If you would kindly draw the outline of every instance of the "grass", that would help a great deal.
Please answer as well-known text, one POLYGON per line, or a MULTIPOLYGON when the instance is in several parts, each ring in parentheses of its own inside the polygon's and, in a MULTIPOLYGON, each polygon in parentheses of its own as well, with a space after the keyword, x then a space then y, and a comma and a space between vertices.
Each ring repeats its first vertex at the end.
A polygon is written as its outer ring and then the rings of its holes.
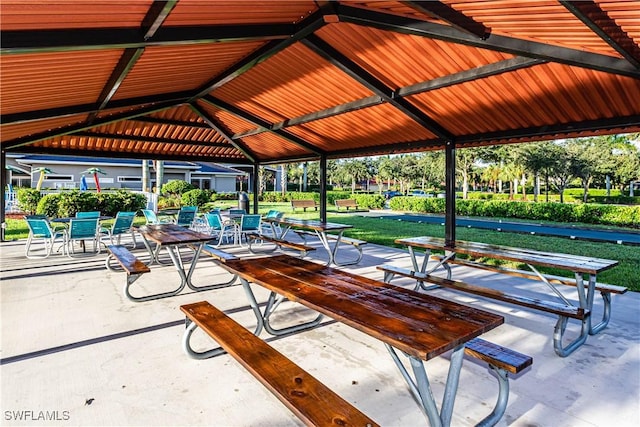
MULTIPOLYGON (((461 227, 456 230, 456 239, 509 246, 551 252, 555 252, 610 259, 620 261, 618 266, 602 273, 597 277, 601 282, 624 286, 633 291, 640 291, 640 247, 619 244, 573 240, 557 237, 501 232, 461 227)), ((354 228, 346 231, 344 235, 377 244, 393 247, 401 247, 394 243, 395 239, 424 235, 444 238, 444 226, 434 224, 416 223, 339 213, 331 206, 327 213, 327 221, 353 225, 354 228)), ((287 216, 314 219, 319 218, 319 213, 312 210, 305 213, 301 211, 292 212, 289 203, 260 203, 259 213, 264 214, 271 209, 281 210, 287 216)), ((26 239, 28 232, 25 220, 7 219, 6 240, 26 239)), ((566 276, 568 272, 542 268, 539 269, 546 273, 566 276)), ((519 265, 506 263, 505 265, 523 269, 525 265, 519 265)), ((569 226, 589 227, 584 224, 565 224, 569 226)), ((136 218, 136 224, 144 223, 144 218, 136 218)), ((232 204, 220 202, 222 206, 228 207, 232 204)))

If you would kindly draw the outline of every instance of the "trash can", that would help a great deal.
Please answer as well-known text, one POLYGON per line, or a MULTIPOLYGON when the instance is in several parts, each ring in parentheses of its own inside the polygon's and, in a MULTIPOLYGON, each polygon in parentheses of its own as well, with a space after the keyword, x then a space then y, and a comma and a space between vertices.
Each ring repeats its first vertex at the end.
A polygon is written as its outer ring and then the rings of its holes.
POLYGON ((240 191, 238 197, 238 207, 239 209, 243 209, 246 213, 249 213, 249 198, 247 193, 243 191, 240 191))

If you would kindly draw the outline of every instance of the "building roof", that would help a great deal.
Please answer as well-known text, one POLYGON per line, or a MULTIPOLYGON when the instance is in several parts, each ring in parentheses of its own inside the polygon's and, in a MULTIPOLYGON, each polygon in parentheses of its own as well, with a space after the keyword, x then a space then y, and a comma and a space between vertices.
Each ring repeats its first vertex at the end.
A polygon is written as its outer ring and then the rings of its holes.
MULTIPOLYGON (((114 158, 102 158, 71 156, 49 155, 25 155, 15 159, 17 163, 30 165, 35 164, 71 164, 112 166, 141 167, 141 160, 136 159, 114 158)), ((210 163, 195 162, 165 161, 164 168, 179 169, 187 169, 192 171, 190 172, 220 175, 228 174, 231 175, 245 175, 245 172, 221 165, 210 163)))
POLYGON ((136 0, 1 0, 0 144, 3 150, 38 153, 208 161, 231 163, 271 163, 440 149, 453 142, 458 147, 640 131, 640 3, 636 1, 598 0, 574 2, 561 0, 327 1, 297 0, 246 1, 226 0, 136 0))

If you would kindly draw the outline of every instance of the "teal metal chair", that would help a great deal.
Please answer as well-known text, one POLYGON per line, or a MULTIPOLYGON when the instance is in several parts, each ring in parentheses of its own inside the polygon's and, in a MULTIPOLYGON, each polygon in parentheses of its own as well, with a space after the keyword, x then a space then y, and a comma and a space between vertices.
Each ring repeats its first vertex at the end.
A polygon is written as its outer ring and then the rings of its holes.
MULTIPOLYGON (((274 230, 276 234, 274 237, 278 237, 282 232, 280 225, 277 223, 263 222, 261 229, 263 234, 272 235, 274 230)), ((272 219, 281 218, 283 215, 283 213, 277 210, 270 210, 264 217, 266 220, 267 218, 272 219)))
POLYGON ((224 222, 218 213, 208 213, 203 216, 207 227, 206 232, 218 239, 216 247, 220 247, 224 238, 229 244, 229 238, 234 239, 236 231, 236 224, 231 221, 224 222))
POLYGON ((262 219, 261 215, 257 214, 248 214, 242 216, 237 232, 238 242, 243 247, 243 239, 248 242, 248 238, 245 236, 250 233, 255 233, 262 234, 262 229, 261 227, 262 219))
POLYGON ((152 224, 154 224, 171 223, 172 221, 163 220, 159 219, 158 215, 152 210, 148 209, 143 209, 141 210, 145 218, 146 222, 147 225, 152 224))
POLYGON ((69 227, 67 231, 65 249, 67 256, 72 257, 72 254, 75 254, 74 245, 75 242, 79 241, 84 245, 85 241, 89 240, 93 242, 93 252, 100 253, 101 249, 99 243, 100 232, 99 225, 99 218, 72 218, 69 223, 69 227))
POLYGON ((75 216, 77 217, 75 218, 100 218, 101 213, 98 211, 86 211, 82 212, 77 212, 75 216))
POLYGON ((129 234, 131 235, 132 243, 132 248, 136 247, 135 235, 132 228, 136 213, 137 212, 126 212, 122 211, 117 213, 114 221, 110 228, 101 227, 100 232, 103 237, 107 237, 112 244, 120 244, 122 235, 129 234))
POLYGON ((66 241, 66 229, 58 230, 52 228, 46 216, 36 215, 24 216, 29 229, 29 233, 25 249, 25 256, 29 259, 41 259, 49 257, 51 254, 56 240, 60 239, 63 245, 66 241), (44 246, 44 255, 34 255, 32 248, 32 244, 38 240, 41 240, 44 246))
POLYGON ((191 227, 195 220, 197 211, 197 206, 186 206, 181 208, 178 214, 176 222, 177 225, 189 228, 191 227))

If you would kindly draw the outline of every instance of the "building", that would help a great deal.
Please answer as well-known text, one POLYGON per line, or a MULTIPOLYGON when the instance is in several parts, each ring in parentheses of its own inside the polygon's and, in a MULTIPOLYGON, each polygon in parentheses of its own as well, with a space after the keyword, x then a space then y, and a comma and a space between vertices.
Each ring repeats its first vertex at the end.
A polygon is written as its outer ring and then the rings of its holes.
MULTIPOLYGON (((7 182, 16 187, 36 187, 40 176, 38 168, 47 168, 52 172, 45 174, 41 189, 79 189, 84 174, 89 189, 95 188, 93 177, 83 172, 90 168, 98 168, 105 173, 97 175, 101 189, 121 189, 142 190, 142 160, 45 155, 8 155, 6 160, 8 177, 7 182)), ((247 182, 246 172, 235 168, 214 163, 206 163, 171 161, 164 161, 163 184, 172 180, 184 180, 201 189, 210 189, 220 193, 237 192, 237 182, 247 182)), ((143 160, 148 162, 151 176, 150 187, 156 187, 155 161, 143 160)))

